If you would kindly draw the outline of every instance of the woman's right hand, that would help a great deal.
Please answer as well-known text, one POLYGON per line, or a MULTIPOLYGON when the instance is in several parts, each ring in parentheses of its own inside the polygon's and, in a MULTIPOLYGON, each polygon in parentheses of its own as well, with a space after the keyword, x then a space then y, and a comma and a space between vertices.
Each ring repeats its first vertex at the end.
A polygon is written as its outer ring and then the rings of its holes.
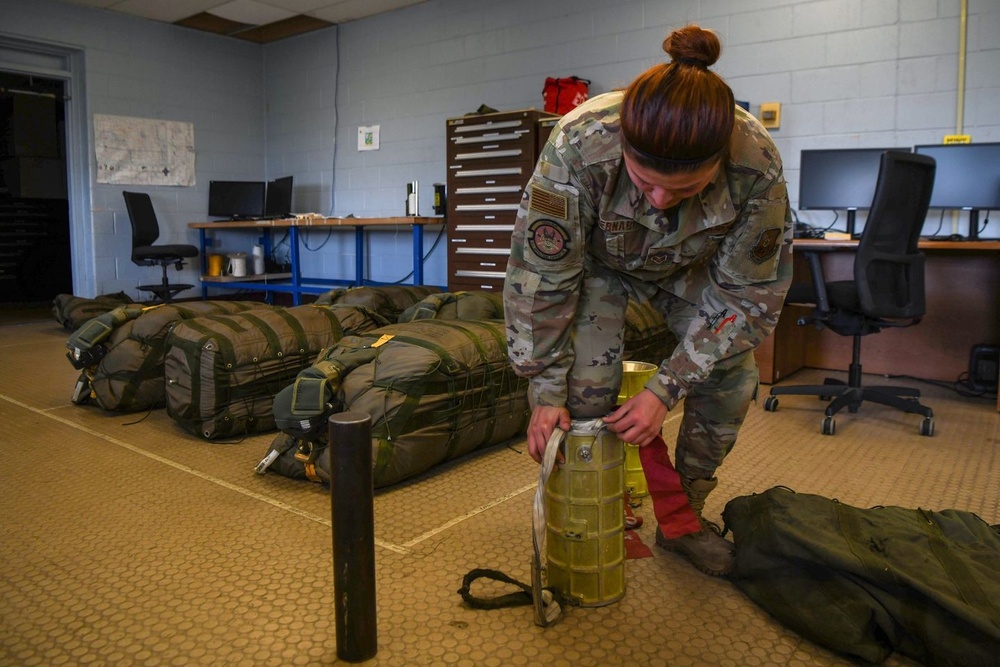
POLYGON ((536 406, 532 412, 527 430, 528 448, 529 454, 536 462, 541 463, 548 440, 556 427, 568 432, 571 426, 570 413, 565 407, 543 406, 536 406))

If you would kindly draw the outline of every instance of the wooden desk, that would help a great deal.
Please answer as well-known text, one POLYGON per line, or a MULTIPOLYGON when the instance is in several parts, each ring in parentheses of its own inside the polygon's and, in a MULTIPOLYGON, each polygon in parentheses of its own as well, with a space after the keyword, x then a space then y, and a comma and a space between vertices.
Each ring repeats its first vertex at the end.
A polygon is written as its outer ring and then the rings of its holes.
MULTIPOLYGON (((865 373, 904 375, 952 383, 968 370, 970 353, 975 344, 1000 344, 1000 241, 920 241, 919 248, 926 254, 925 285, 927 313, 918 325, 900 329, 884 329, 880 333, 864 337, 862 344, 862 366, 865 373)), ((809 313, 809 307, 785 306, 774 333, 755 351, 762 383, 774 383, 803 367, 845 371, 850 364, 852 339, 826 330, 817 331, 813 325, 797 326, 796 319, 809 313)), ((853 279, 854 253, 858 241, 795 240, 794 250, 815 249, 829 251, 822 261, 827 280, 853 279)), ((796 255, 793 273, 797 281, 810 280, 810 274, 802 253, 796 255)))
POLYGON ((253 289, 267 293, 282 292, 291 294, 295 305, 300 304, 302 294, 319 294, 338 286, 371 284, 365 277, 365 233, 367 229, 407 225, 411 227, 413 240, 413 285, 423 285, 423 229, 425 225, 445 225, 445 218, 404 216, 379 218, 331 218, 319 216, 299 216, 294 218, 275 220, 226 221, 189 223, 188 227, 199 231, 202 267, 201 271, 202 295, 206 299, 209 286, 234 289, 253 289), (272 249, 271 230, 286 229, 289 235, 290 257, 290 272, 240 276, 207 276, 207 256, 215 241, 213 231, 260 229, 265 256, 270 256, 272 249), (298 233, 299 228, 331 228, 335 227, 353 228, 355 235, 355 277, 353 281, 335 280, 316 277, 302 277, 298 233))

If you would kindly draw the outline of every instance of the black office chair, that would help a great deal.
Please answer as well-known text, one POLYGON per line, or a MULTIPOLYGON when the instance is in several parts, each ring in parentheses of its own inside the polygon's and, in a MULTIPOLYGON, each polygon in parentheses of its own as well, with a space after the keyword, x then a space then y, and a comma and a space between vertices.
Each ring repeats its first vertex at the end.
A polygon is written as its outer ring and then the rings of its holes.
POLYGON ((160 265, 162 269, 162 279, 160 284, 139 285, 138 290, 152 292, 158 300, 164 303, 171 303, 176 294, 185 290, 192 289, 195 285, 170 283, 168 279, 167 266, 173 263, 178 271, 184 267, 183 259, 198 256, 199 250, 195 245, 173 244, 154 245, 159 236, 159 228, 155 212, 148 193, 123 192, 132 230, 132 262, 140 266, 151 266, 160 265))
POLYGON ((777 411, 779 395, 810 395, 833 399, 827 406, 821 432, 825 435, 835 434, 835 415, 845 407, 854 414, 866 400, 924 416, 919 429, 921 435, 930 436, 934 433, 933 411, 918 402, 920 391, 914 388, 889 386, 862 387, 861 338, 885 328, 906 327, 917 324, 925 312, 924 273, 924 255, 917 250, 919 236, 927 213, 935 175, 935 160, 922 155, 893 151, 882 153, 874 199, 857 248, 853 280, 827 282, 824 277, 820 251, 805 251, 812 279, 811 283, 794 283, 784 302, 814 304, 812 314, 797 321, 800 326, 812 322, 819 328, 828 328, 838 334, 853 337, 853 353, 847 383, 827 378, 822 385, 773 387, 763 406, 767 412, 777 411))

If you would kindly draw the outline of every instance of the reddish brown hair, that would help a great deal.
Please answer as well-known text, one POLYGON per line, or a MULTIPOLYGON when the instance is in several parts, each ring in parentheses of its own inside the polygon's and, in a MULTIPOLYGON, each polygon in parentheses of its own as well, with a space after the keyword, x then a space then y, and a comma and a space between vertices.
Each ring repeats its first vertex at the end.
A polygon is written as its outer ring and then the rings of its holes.
POLYGON ((708 68, 717 61, 721 53, 721 42, 715 33, 692 24, 671 33, 663 42, 663 50, 673 58, 671 62, 654 66, 635 79, 625 91, 621 111, 621 125, 626 151, 641 165, 662 173, 693 171, 723 156, 733 130, 735 113, 734 95, 724 80, 708 68))

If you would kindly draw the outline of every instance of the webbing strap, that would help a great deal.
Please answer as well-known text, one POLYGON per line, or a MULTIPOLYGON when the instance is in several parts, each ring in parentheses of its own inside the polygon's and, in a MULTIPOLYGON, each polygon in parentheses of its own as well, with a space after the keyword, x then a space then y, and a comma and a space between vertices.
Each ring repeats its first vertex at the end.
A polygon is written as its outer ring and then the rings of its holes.
POLYGON ((497 570, 484 568, 476 568, 467 573, 463 579, 462 587, 458 591, 464 601, 474 608, 483 609, 493 609, 523 606, 532 604, 532 590, 530 586, 515 579, 497 570), (514 585, 522 590, 490 598, 477 597, 471 594, 471 584, 479 578, 486 578, 514 585))
POLYGON ((542 575, 543 568, 541 555, 545 544, 547 525, 545 507, 545 487, 555 465, 562 442, 566 434, 562 429, 555 427, 548 441, 539 470, 539 478, 533 504, 532 523, 533 533, 532 594, 535 624, 544 627, 554 622, 561 613, 561 605, 550 596, 543 596, 542 575))

